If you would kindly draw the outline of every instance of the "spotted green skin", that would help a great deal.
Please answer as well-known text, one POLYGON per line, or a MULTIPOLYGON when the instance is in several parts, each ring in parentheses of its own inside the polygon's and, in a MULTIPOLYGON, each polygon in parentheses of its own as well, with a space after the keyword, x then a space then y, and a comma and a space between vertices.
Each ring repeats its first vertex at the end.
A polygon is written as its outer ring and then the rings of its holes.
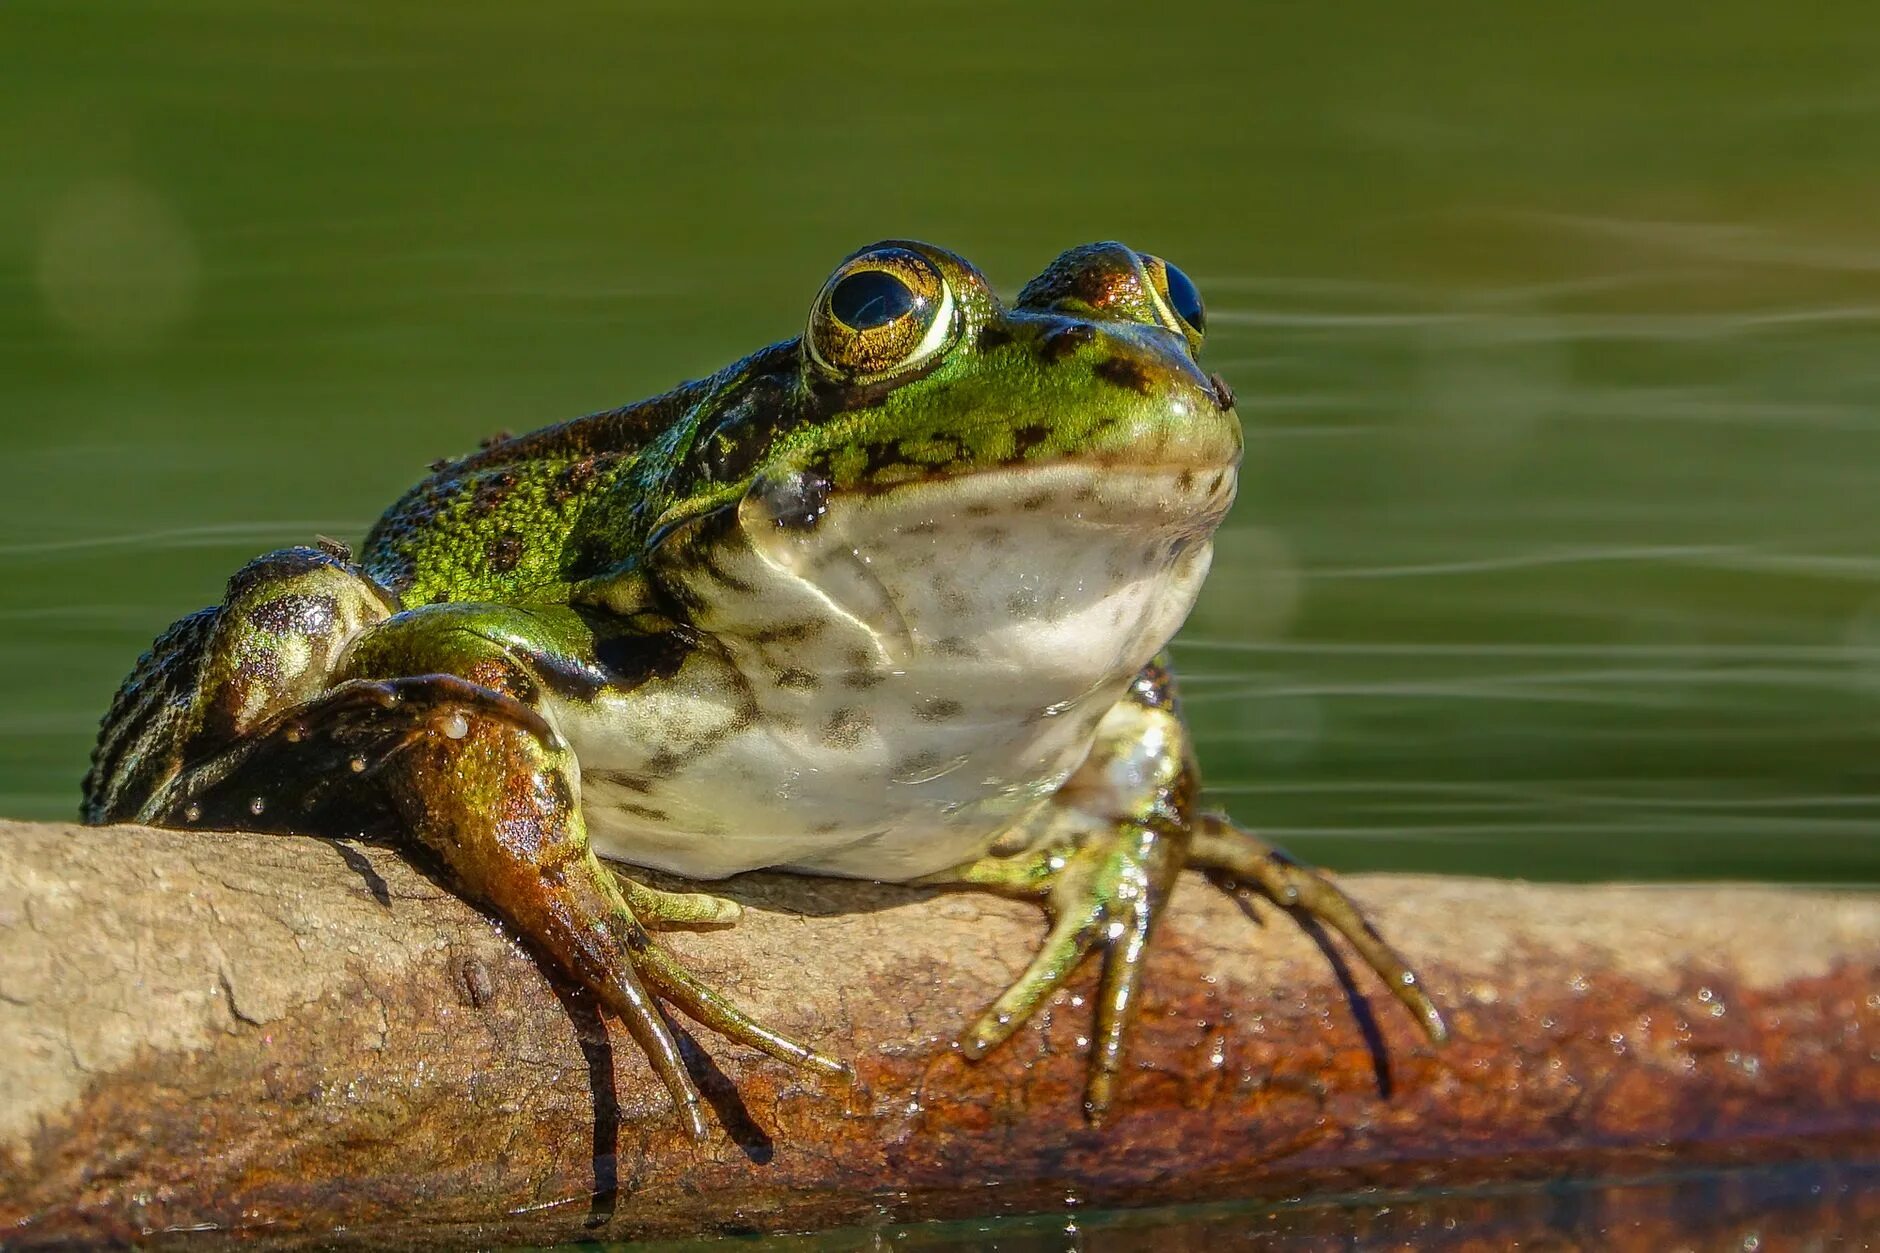
POLYGON ((1223 385, 1203 373, 1177 334, 1157 324, 1145 299, 1105 306, 1101 316, 1058 275, 1064 261, 1026 289, 1012 311, 1002 307, 981 274, 952 254, 915 245, 931 256, 951 283, 965 330, 953 348, 908 376, 859 385, 825 375, 806 360, 799 338, 776 344, 659 398, 495 443, 478 454, 442 465, 390 509, 367 538, 361 561, 368 573, 412 604, 454 601, 509 603, 607 603, 611 585, 637 586, 657 564, 653 541, 689 521, 733 506, 758 480, 817 474, 836 492, 867 491, 992 468, 1073 459, 1120 462, 1163 459, 1229 466, 1238 459, 1241 436, 1223 385), (1171 386, 1193 391, 1193 410, 1172 413, 1166 402, 1171 386))
POLYGON ((889 369, 832 366, 799 337, 655 399, 559 424, 438 465, 379 520, 357 556, 333 543, 269 554, 237 573, 222 604, 178 622, 140 661, 107 712, 85 787, 85 819, 393 839, 436 863, 460 892, 506 919, 563 975, 589 987, 638 1041, 696 1136, 705 1134, 703 1108, 656 1001, 786 1062, 837 1075, 843 1065, 751 1019, 694 980, 649 931, 734 921, 737 907, 710 895, 656 892, 601 864, 589 832, 613 825, 609 856, 710 876, 763 864, 971 886, 1040 898, 1057 922, 1025 977, 963 1037, 972 1057, 1004 1040, 1098 946, 1106 953, 1087 1113, 1108 1109, 1151 925, 1184 864, 1248 884, 1341 930, 1438 1039, 1442 1023, 1406 968, 1329 884, 1196 805, 1197 771, 1160 651, 1199 589, 1212 533, 1229 504, 1242 443, 1230 391, 1196 363, 1202 329, 1173 312, 1154 259, 1112 243, 1071 249, 1005 306, 973 267, 942 248, 893 240, 855 255, 912 254, 944 300, 927 349, 889 369), (873 781, 829 744, 866 726, 884 752, 990 743, 989 757, 900 774, 873 781), (945 526, 957 544, 931 576, 898 568, 945 526), (709 824, 711 812, 778 827, 775 844, 748 835, 709 824), (1057 599, 1034 613, 1010 588, 1036 584, 1057 599), (823 787, 816 806, 784 802, 810 775, 823 787), (848 842, 819 862, 823 837, 848 842), (1006 650, 988 663, 977 636, 1006 650))

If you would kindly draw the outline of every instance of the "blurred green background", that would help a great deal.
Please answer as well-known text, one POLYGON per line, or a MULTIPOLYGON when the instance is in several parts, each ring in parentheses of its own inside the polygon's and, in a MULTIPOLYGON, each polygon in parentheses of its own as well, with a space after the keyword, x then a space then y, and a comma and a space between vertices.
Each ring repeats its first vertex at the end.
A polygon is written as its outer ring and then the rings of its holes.
POLYGON ((1178 647, 1211 785, 1239 817, 1327 864, 1567 877, 1722 875, 1851 883, 1880 875, 1880 22, 1852 3, 1777 23, 1763 5, 1637 6, 983 5, 344 3, 10 1, 0 13, 0 797, 8 816, 69 817, 97 716, 137 652, 255 552, 325 533, 354 539, 427 463, 501 427, 523 428, 651 394, 794 332, 831 264, 872 238, 913 234, 966 252, 1009 292, 1066 245, 1115 236, 1178 261, 1211 301, 1210 362, 1237 387, 1249 436, 1244 486, 1208 591, 1178 647))

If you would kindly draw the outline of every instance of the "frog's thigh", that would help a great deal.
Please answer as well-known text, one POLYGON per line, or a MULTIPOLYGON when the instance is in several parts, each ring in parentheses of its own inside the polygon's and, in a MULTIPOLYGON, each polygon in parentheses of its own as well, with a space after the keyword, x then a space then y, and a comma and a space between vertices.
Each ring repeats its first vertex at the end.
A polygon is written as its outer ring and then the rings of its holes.
POLYGON ((314 697, 330 685, 332 673, 349 641, 396 610, 396 597, 368 577, 341 554, 321 549, 298 547, 276 551, 251 561, 231 578, 206 648, 197 684, 199 712, 191 757, 243 735, 286 709, 314 697))
MULTIPOLYGON (((424 607, 403 613, 361 636, 344 663, 343 678, 386 679, 434 673, 456 675, 533 707, 541 691, 571 670, 567 658, 580 649, 578 621, 556 611, 540 612, 504 606, 466 603, 424 607), (552 651, 557 644, 569 651, 563 655, 552 651)), ((635 881, 621 867, 608 866, 625 901, 642 924, 655 930, 708 928, 735 924, 743 911, 735 902, 708 894, 664 891, 635 881)), ((578 785, 578 773, 571 754, 567 760, 571 788, 578 785)))

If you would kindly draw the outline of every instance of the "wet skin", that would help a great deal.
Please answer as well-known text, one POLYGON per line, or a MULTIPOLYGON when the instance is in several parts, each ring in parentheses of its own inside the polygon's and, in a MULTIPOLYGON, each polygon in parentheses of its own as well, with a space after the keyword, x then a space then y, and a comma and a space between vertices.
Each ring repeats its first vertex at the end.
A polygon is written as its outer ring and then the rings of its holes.
POLYGON ((775 1058, 837 1076, 844 1065, 755 1022, 692 977, 652 932, 734 922, 738 906, 709 894, 660 892, 607 864, 626 863, 707 879, 758 868, 990 889, 1039 899, 1054 922, 1030 968, 962 1037, 973 1058, 1010 1036, 1097 949, 1103 956, 1085 1109, 1094 1121, 1109 1108, 1150 932, 1183 866, 1267 895, 1342 932, 1436 1040, 1444 1024, 1408 968, 1329 881, 1196 803, 1198 772, 1162 650, 1188 613, 1208 568, 1213 533, 1232 500, 1242 440, 1230 390, 1196 364, 1205 329, 1200 295, 1175 267, 1112 242, 1071 249, 1005 306, 971 265, 938 247, 896 240, 859 251, 840 265, 815 299, 804 334, 652 400, 489 443, 477 454, 439 464, 376 524, 357 557, 334 542, 261 556, 233 577, 223 603, 177 622, 139 662, 106 715, 85 787, 85 820, 386 838, 427 854, 459 892, 508 921, 558 971, 590 989, 634 1034, 696 1136, 706 1123, 661 1003, 775 1058))

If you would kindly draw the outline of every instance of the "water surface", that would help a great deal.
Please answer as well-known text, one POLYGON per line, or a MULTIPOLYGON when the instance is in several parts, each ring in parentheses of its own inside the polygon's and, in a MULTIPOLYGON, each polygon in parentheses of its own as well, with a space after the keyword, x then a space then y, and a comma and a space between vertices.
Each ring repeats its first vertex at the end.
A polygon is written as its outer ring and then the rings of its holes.
POLYGON ((1240 817, 1328 864, 1573 877, 1731 876, 1849 883, 1880 876, 1880 224, 1880 27, 1853 5, 1785 23, 1745 2, 1653 17, 1626 3, 1512 11, 1499 6, 965 6, 909 24, 892 6, 507 4, 65 3, 14 0, 0 17, 0 404, 6 431, 0 546, 0 813, 49 818, 72 814, 95 719, 138 650, 254 553, 323 533, 353 539, 426 464, 500 428, 522 428, 650 394, 794 331, 824 273, 851 248, 885 235, 922 236, 966 252, 1009 292, 1068 243, 1117 236, 1184 265, 1211 302, 1210 362, 1235 384, 1249 429, 1246 481, 1207 593, 1177 648, 1214 793, 1240 817))

